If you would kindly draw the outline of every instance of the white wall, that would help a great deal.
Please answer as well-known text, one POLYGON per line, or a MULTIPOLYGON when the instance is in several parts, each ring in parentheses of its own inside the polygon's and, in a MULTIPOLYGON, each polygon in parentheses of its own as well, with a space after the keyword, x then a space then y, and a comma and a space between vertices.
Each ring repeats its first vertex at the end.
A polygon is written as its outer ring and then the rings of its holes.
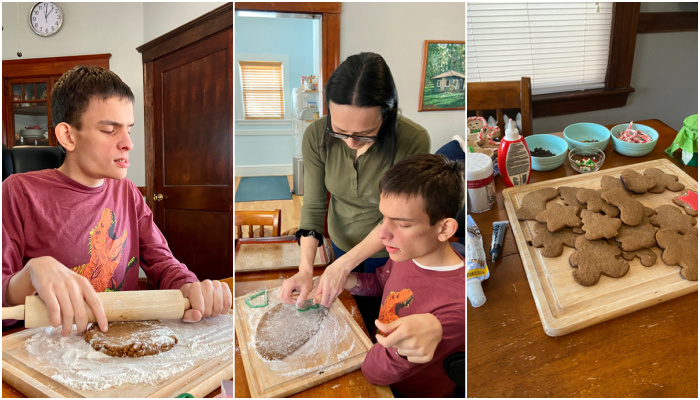
MULTIPOLYGON (((627 103, 624 107, 551 117, 534 118, 533 123, 535 133, 549 133, 563 130, 568 125, 578 122, 591 122, 605 124, 623 123, 645 119, 659 119, 678 131, 683 125, 683 121, 687 116, 698 113, 698 32, 680 32, 676 33, 649 33, 637 35, 631 81, 631 85, 636 91, 629 96, 627 103)), ((697 11, 697 3, 642 3, 641 12, 697 11)))
POLYGON ((65 15, 63 26, 57 34, 46 38, 38 36, 31 31, 27 19, 30 7, 35 3, 8 3, 2 2, 2 60, 17 60, 17 43, 19 38, 19 47, 23 54, 22 59, 69 56, 104 53, 111 53, 110 68, 126 83, 130 86, 135 96, 134 112, 135 122, 132 132, 134 147, 130 155, 131 165, 126 176, 139 186, 145 186, 144 118, 143 87, 143 77, 141 55, 135 48, 219 6, 224 3, 144 3, 138 2, 116 3, 105 3, 87 2, 81 3, 63 2, 59 3, 65 15), (19 26, 17 16, 19 7, 19 26))
POLYGON ((399 98, 399 107, 403 115, 418 123, 427 129, 431 137, 431 152, 434 152, 458 134, 465 136, 465 111, 428 111, 418 112, 421 80, 423 44, 423 40, 465 40, 465 3, 344 3, 342 4, 341 23, 340 55, 341 61, 351 55, 365 51, 369 51, 381 54, 389 66, 397 86, 399 98))

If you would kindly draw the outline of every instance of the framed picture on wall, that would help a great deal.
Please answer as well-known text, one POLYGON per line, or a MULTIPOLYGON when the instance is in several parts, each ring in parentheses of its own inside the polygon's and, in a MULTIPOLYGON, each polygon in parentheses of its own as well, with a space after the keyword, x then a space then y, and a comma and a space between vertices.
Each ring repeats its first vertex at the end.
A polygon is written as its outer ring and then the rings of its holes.
POLYGON ((423 62, 420 86, 420 94, 418 111, 465 110, 465 41, 451 41, 425 40, 423 48, 423 62))

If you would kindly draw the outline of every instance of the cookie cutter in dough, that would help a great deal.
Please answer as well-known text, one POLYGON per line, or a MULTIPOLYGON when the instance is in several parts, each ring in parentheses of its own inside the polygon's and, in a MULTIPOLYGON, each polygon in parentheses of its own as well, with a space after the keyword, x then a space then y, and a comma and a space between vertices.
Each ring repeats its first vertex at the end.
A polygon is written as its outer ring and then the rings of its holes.
POLYGON ((263 288, 257 290, 257 291, 253 292, 246 297, 244 301, 249 307, 254 308, 262 308, 268 306, 268 299, 267 290, 264 286, 263 288), (263 295, 263 304, 252 304, 252 300, 263 295))
POLYGON ((310 309, 317 309, 319 308, 319 304, 313 304, 311 300, 307 299, 302 305, 302 308, 297 308, 297 311, 302 312, 308 311, 310 309))

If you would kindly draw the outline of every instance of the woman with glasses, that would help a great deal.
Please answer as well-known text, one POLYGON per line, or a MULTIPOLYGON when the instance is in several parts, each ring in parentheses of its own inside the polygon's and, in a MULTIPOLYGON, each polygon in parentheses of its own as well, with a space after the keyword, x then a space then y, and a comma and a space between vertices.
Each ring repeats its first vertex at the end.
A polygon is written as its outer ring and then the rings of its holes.
MULTIPOLYGON (((361 53, 349 57, 332 73, 324 89, 328 115, 319 119, 309 126, 304 135, 302 145, 305 190, 299 230, 296 234, 301 247, 301 260, 298 273, 284 282, 278 296, 287 303, 292 303, 291 292, 298 289, 297 308, 307 298, 312 288, 313 263, 317 247, 322 246, 326 206, 328 202, 328 230, 336 259, 324 272, 314 295, 317 303, 329 307, 342 291, 347 276, 351 271, 372 272, 386 263, 388 254, 377 233, 382 216, 379 210, 379 182, 385 171, 396 162, 410 155, 430 152, 430 137, 425 129, 409 119, 399 115, 397 91, 389 68, 381 56, 374 53, 361 53), (330 202, 326 197, 330 191, 330 202)), ((380 299, 357 296, 356 301, 370 332, 379 309, 380 299), (367 299, 372 300, 370 304, 364 303, 367 299)))

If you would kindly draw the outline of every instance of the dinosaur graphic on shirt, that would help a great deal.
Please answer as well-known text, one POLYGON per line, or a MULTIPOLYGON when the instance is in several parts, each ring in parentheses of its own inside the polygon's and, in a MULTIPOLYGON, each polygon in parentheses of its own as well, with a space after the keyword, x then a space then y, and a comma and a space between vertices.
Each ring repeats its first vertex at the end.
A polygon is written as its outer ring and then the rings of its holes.
POLYGON ((126 243, 128 235, 126 228, 120 237, 115 236, 115 216, 112 210, 106 208, 102 210, 97 225, 89 232, 88 249, 90 256, 90 260, 85 264, 72 268, 73 271, 87 278, 97 292, 112 291, 118 291, 122 289, 127 271, 138 263, 136 257, 132 257, 129 261, 123 276, 121 283, 117 284, 113 276, 120 262, 126 243))
MULTIPOLYGON (((399 310, 403 308, 408 307, 413 300, 414 296, 412 290, 406 288, 397 292, 391 291, 385 300, 380 309, 378 318, 381 323, 390 323, 400 318, 398 314, 399 310)), ((378 330, 379 334, 386 336, 386 334, 378 330)))

